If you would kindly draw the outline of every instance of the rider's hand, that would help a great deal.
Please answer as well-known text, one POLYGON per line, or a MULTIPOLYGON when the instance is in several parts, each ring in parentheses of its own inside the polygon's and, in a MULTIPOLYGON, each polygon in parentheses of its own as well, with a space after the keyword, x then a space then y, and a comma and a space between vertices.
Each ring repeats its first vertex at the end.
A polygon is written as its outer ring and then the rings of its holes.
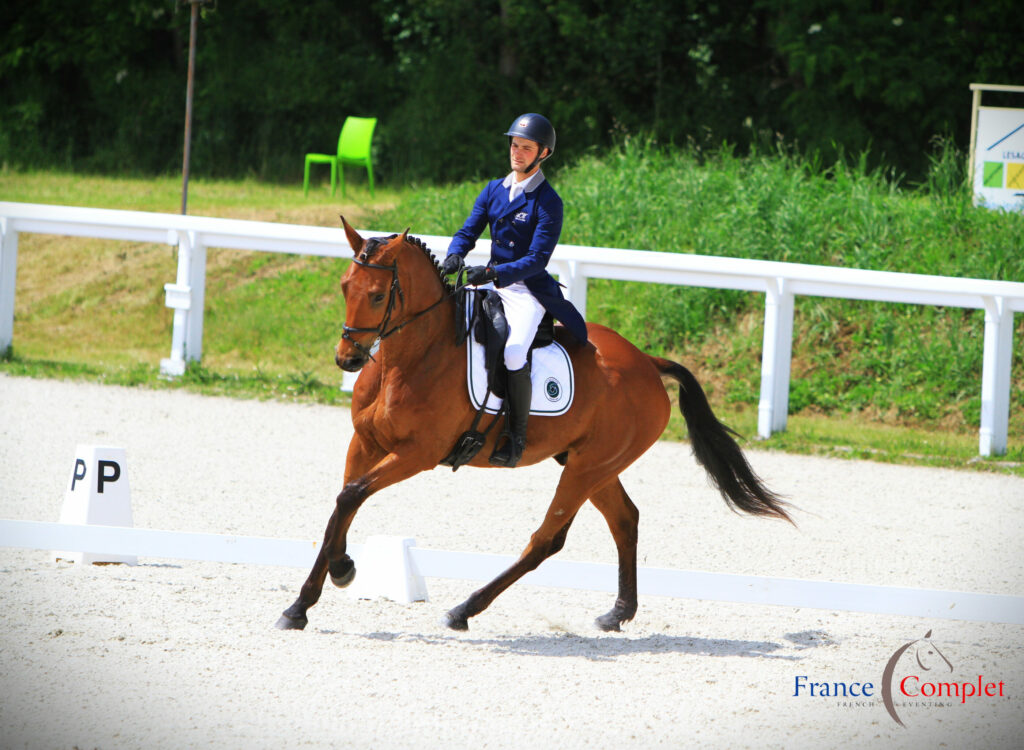
POLYGON ((473 266, 467 268, 466 275, 466 283, 470 285, 478 285, 497 280, 497 274, 495 270, 488 266, 473 266))
POLYGON ((463 258, 456 254, 449 254, 444 260, 442 266, 442 270, 445 275, 449 275, 457 272, 463 267, 464 263, 463 258))

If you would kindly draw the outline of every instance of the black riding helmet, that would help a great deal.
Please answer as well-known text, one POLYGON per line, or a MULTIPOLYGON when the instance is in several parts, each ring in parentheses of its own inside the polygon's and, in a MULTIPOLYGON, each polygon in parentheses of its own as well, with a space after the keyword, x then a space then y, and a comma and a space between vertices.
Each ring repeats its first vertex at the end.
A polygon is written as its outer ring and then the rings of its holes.
POLYGON ((510 145, 512 137, 521 137, 538 143, 542 148, 546 147, 549 153, 542 158, 539 153, 537 159, 529 166, 527 171, 531 170, 539 162, 550 157, 555 150, 556 138, 556 132, 549 120, 542 115, 534 113, 529 113, 518 116, 505 134, 509 139, 510 145))

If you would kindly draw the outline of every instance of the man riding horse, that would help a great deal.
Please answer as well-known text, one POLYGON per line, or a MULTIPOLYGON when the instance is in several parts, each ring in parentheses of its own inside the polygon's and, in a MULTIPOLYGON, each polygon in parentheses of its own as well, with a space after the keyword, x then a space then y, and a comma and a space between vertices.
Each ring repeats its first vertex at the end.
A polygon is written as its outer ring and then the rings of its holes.
POLYGON ((511 171, 505 178, 493 180, 481 191, 467 220, 453 238, 443 265, 444 272, 450 274, 461 270, 466 255, 473 247, 486 226, 490 226, 491 258, 487 265, 466 268, 466 279, 469 284, 495 291, 500 298, 507 318, 509 333, 504 350, 504 363, 507 370, 506 393, 509 429, 489 459, 492 465, 513 468, 518 463, 526 444, 526 428, 532 395, 529 350, 545 311, 558 320, 582 343, 587 342, 587 330, 582 316, 562 294, 558 282, 545 270, 560 236, 563 218, 563 202, 541 171, 541 163, 552 155, 556 140, 555 129, 543 115, 528 113, 517 118, 505 134, 509 139, 511 171))
MULTIPOLYGON (((562 549, 577 513, 589 501, 605 518, 620 560, 615 605, 595 622, 603 631, 616 631, 638 611, 637 554, 639 512, 619 478, 665 432, 672 411, 666 377, 678 382, 678 400, 696 459, 733 511, 791 521, 785 502, 764 485, 746 459, 731 430, 716 418, 698 381, 682 364, 644 353, 609 327, 584 322, 544 269, 559 236, 562 202, 536 169, 554 148, 554 130, 538 115, 524 115, 510 128, 512 176, 490 183, 477 200, 472 214, 452 244, 447 268, 454 271, 489 221, 493 253, 489 265, 472 269, 470 280, 516 296, 509 308, 514 333, 503 353, 516 382, 508 389, 515 403, 516 434, 494 458, 501 466, 532 465, 552 459, 563 467, 547 512, 516 562, 447 613, 445 624, 453 630, 467 630, 469 620, 485 611, 501 593, 562 549), (545 309, 563 322, 553 333, 572 363, 575 390, 587 397, 575 399, 568 411, 533 423, 529 448, 523 453, 530 386, 522 382, 533 332, 545 309)), ((307 611, 319 601, 327 576, 336 587, 349 586, 357 572, 348 548, 350 526, 362 505, 378 492, 443 464, 480 416, 469 398, 444 398, 465 374, 468 340, 459 337, 457 300, 426 244, 407 233, 367 240, 341 219, 353 257, 340 280, 346 306, 343 333, 334 351, 336 364, 347 372, 363 371, 351 396, 353 432, 346 456, 343 487, 337 496, 315 561, 294 603, 283 612, 276 627, 301 630, 308 625, 307 611), (380 342, 378 357, 370 353, 376 341, 380 342)), ((480 469, 489 463, 474 453, 466 463, 480 469)))

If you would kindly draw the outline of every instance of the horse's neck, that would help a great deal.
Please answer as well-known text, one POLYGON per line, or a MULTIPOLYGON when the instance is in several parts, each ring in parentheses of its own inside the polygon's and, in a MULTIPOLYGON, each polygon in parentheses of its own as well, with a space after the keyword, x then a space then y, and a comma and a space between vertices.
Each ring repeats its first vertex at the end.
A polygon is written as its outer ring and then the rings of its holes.
POLYGON ((404 271, 401 283, 406 292, 406 299, 392 324, 402 325, 401 330, 382 340, 379 355, 383 382, 398 383, 421 394, 428 392, 441 378, 449 377, 452 367, 458 367, 460 350, 464 359, 465 351, 455 344, 456 316, 456 305, 447 285, 437 276, 438 270, 430 257, 419 249, 407 246, 388 261, 401 265, 404 271), (438 293, 443 297, 438 305, 438 293))
POLYGON ((456 345, 455 306, 451 300, 446 301, 390 338, 382 340, 379 355, 383 379, 400 381, 419 390, 432 387, 444 379, 465 360, 465 341, 460 345, 456 345))

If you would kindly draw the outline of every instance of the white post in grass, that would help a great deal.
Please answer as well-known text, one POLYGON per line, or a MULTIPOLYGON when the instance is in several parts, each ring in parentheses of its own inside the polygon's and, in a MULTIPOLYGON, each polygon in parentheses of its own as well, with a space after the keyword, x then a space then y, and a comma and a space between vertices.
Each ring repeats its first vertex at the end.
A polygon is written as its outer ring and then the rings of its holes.
POLYGON ((1002 297, 985 297, 985 325, 983 359, 979 452, 982 456, 1001 455, 1006 453, 1007 447, 1014 314, 1002 297))
POLYGON ((564 269, 563 283, 566 287, 565 298, 574 305, 585 320, 586 318, 587 294, 587 276, 581 270, 577 261, 566 261, 559 270, 564 269))
POLYGON ((764 438, 770 437, 773 432, 785 430, 787 424, 794 307, 794 294, 788 290, 786 278, 773 278, 768 280, 765 302, 765 319, 763 337, 761 385, 758 412, 758 434, 764 438))
POLYGON ((10 223, 8 219, 0 217, 0 355, 7 351, 13 341, 13 329, 15 302, 15 290, 18 244, 18 232, 10 227, 10 223))
POLYGON ((164 375, 178 376, 183 375, 188 361, 200 361, 202 354, 203 324, 205 293, 206 250, 197 231, 178 232, 178 261, 176 283, 165 285, 166 306, 175 310, 172 337, 171 353, 169 358, 161 360, 160 370, 164 375))

